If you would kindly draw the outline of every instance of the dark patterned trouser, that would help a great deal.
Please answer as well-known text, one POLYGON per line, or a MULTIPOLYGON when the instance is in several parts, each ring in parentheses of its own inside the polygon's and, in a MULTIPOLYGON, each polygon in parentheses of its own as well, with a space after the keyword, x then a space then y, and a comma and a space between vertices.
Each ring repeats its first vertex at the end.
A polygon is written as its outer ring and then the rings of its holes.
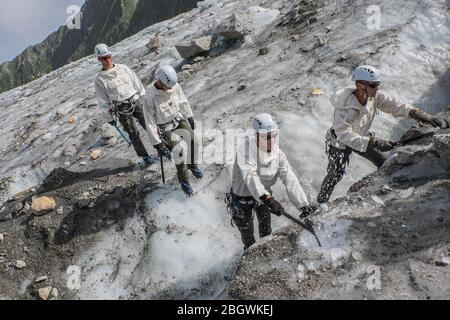
POLYGON ((120 122, 123 128, 127 133, 136 152, 139 157, 148 156, 148 153, 140 137, 140 134, 135 119, 137 119, 140 125, 145 129, 146 129, 145 121, 143 113, 141 101, 137 99, 134 111, 131 115, 125 114, 121 114, 120 112, 130 107, 126 105, 117 106, 117 114, 120 122))
MULTIPOLYGON (((186 141, 188 146, 187 155, 188 160, 187 163, 184 162, 176 165, 178 179, 180 183, 181 182, 189 183, 188 168, 195 168, 197 165, 197 161, 196 157, 198 154, 198 149, 197 140, 194 131, 190 125, 186 120, 181 120, 177 128, 173 130, 166 131, 161 134, 161 138, 165 141, 169 148, 173 149, 180 143, 179 137, 186 141)), ((179 157, 182 157, 182 152, 180 151, 179 157)))
POLYGON ((265 205, 258 205, 256 201, 253 199, 245 201, 240 201, 238 197, 233 195, 233 199, 231 205, 231 210, 233 222, 238 228, 241 234, 241 238, 245 249, 247 249, 255 243, 254 231, 254 227, 253 223, 254 219, 253 210, 255 210, 259 225, 259 234, 261 238, 268 236, 272 233, 271 222, 271 214, 269 208, 265 205))
POLYGON ((369 147, 366 152, 360 152, 350 148, 340 149, 330 146, 328 154, 329 163, 327 169, 327 175, 322 183, 320 192, 317 199, 319 203, 325 203, 329 200, 334 189, 344 176, 346 167, 349 162, 351 153, 354 152, 367 159, 379 168, 383 165, 386 160, 386 156, 381 152, 369 147))

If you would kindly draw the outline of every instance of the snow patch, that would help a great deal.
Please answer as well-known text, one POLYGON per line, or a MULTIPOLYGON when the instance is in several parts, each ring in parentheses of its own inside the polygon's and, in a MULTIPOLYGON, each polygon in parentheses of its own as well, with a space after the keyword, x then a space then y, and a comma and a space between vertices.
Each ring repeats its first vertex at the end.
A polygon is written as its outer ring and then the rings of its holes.
POLYGON ((352 249, 350 244, 346 237, 347 231, 352 224, 352 220, 331 218, 323 224, 320 228, 314 227, 323 247, 319 247, 313 235, 308 232, 303 231, 299 239, 299 246, 306 249, 313 256, 320 256, 320 259, 308 262, 307 266, 309 265, 308 269, 315 270, 325 262, 329 262, 334 266, 340 265, 342 259, 351 255, 352 249))
POLYGON ((207 296, 198 296, 204 298, 213 298, 214 294, 225 289, 224 277, 231 275, 240 258, 242 251, 239 234, 230 224, 230 217, 226 211, 223 201, 223 192, 226 188, 227 179, 218 179, 218 181, 212 184, 194 197, 188 199, 178 190, 173 192, 169 200, 165 195, 167 190, 160 190, 151 194, 147 200, 147 204, 151 211, 151 218, 159 230, 150 238, 150 248, 151 256, 148 262, 149 267, 152 271, 148 281, 159 290, 167 290, 174 286, 184 296, 191 290, 196 288, 201 291, 202 282, 208 282, 208 289, 203 293, 207 296), (211 279, 217 283, 210 283, 211 279))

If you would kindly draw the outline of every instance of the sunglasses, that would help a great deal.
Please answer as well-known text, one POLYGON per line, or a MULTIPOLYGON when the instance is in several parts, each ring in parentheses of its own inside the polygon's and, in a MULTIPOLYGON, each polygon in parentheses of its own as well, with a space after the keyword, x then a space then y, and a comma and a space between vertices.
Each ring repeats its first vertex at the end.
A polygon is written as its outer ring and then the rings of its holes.
POLYGON ((367 84, 370 88, 374 89, 377 88, 382 84, 378 82, 376 83, 366 83, 366 86, 367 84))
POLYGON ((112 58, 112 56, 106 56, 104 57, 100 57, 99 59, 103 61, 105 61, 112 58))

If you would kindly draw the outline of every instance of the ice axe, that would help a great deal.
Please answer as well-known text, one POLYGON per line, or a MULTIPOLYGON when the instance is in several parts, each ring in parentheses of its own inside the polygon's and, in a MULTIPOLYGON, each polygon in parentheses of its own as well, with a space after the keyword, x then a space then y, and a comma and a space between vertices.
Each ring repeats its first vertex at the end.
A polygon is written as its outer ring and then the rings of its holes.
POLYGON ((125 135, 120 129, 117 125, 117 122, 116 121, 112 121, 108 123, 117 129, 116 130, 120 133, 120 134, 123 138, 128 144, 130 146, 132 145, 131 141, 128 140, 125 135))
MULTIPOLYGON (((436 132, 437 131, 430 131, 430 132, 418 134, 418 135, 400 140, 401 141, 394 142, 392 143, 394 147, 400 146, 404 146, 410 143, 411 142, 417 141, 425 138, 434 136, 436 132)), ((449 122, 445 119, 444 118, 445 124, 445 125, 443 129, 449 128, 449 122)))
POLYGON ((283 211, 282 209, 281 214, 293 222, 297 224, 312 234, 315 238, 320 248, 321 247, 322 247, 321 243, 314 229, 313 224, 309 219, 305 219, 306 224, 302 222, 289 214, 284 210, 283 211))
MULTIPOLYGON (((163 157, 164 159, 164 157, 161 153, 160 155, 160 159, 161 173, 163 184, 165 184, 166 183, 164 167, 163 157)), ((172 151, 171 145, 169 145, 160 135, 160 138, 161 140, 170 151, 171 153, 172 151)))
POLYGON ((427 133, 421 134, 414 137, 412 137, 397 141, 398 142, 393 142, 392 145, 396 147, 399 146, 404 146, 410 143, 411 142, 420 140, 425 138, 434 136, 435 132, 429 132, 427 133))
POLYGON ((165 184, 166 183, 165 176, 164 166, 163 157, 164 156, 160 155, 160 158, 161 172, 163 184, 165 184))

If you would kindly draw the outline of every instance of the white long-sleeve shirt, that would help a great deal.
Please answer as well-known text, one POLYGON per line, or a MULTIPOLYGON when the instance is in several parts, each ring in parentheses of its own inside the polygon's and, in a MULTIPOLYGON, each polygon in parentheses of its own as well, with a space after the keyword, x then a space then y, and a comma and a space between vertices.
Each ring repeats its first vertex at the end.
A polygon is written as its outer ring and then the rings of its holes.
POLYGON ((333 96, 331 101, 335 108, 333 128, 334 128, 337 138, 332 140, 332 145, 338 148, 343 149, 347 146, 355 150, 362 152, 366 151, 370 139, 368 133, 378 110, 391 114, 396 117, 409 117, 409 112, 415 108, 407 103, 399 101, 392 97, 380 92, 373 98, 368 100, 367 106, 362 106, 356 97, 353 93, 355 89, 354 87, 348 87, 339 91, 333 96))
POLYGON ((178 115, 186 119, 193 117, 192 109, 180 85, 176 84, 171 90, 158 90, 152 82, 147 88, 147 93, 144 102, 144 115, 150 142, 153 146, 161 143, 161 142, 158 132, 158 125, 166 124, 175 119, 178 115))
POLYGON ((279 177, 284 184, 290 201, 298 208, 309 205, 306 195, 299 182, 297 177, 291 168, 289 163, 285 154, 277 145, 273 144, 271 153, 268 153, 258 148, 256 138, 247 138, 245 142, 238 147, 233 172, 232 190, 235 195, 244 197, 251 196, 258 201, 263 195, 270 195, 270 189, 276 182, 279 177))
POLYGON ((108 70, 100 70, 95 81, 95 89, 98 102, 101 108, 105 111, 110 109, 114 101, 124 101, 138 94, 142 100, 146 93, 145 88, 135 72, 134 72, 127 66, 120 64, 115 64, 114 67, 108 70))

